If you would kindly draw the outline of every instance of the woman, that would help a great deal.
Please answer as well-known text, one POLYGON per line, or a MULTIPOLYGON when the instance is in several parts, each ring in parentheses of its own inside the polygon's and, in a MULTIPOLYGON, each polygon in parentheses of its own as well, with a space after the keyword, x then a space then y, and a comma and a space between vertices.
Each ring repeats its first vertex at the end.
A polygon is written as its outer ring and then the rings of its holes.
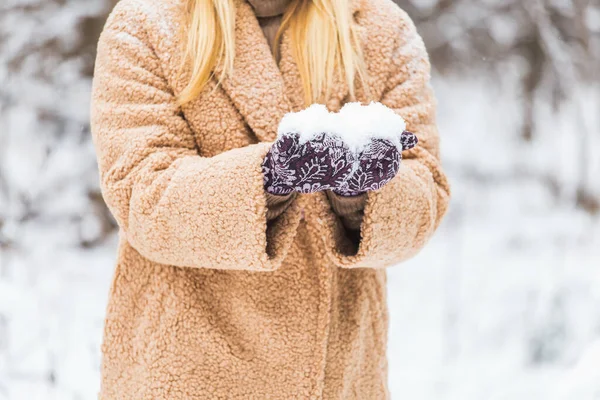
POLYGON ((100 39, 93 94, 92 122, 104 196, 121 229, 118 260, 108 306, 103 351, 101 399, 387 399, 385 269, 416 254, 436 229, 448 204, 448 186, 440 165, 433 95, 429 83, 429 63, 423 44, 408 16, 389 0, 122 0, 113 12, 100 39), (299 189, 266 191, 273 152, 278 124, 287 112, 300 110, 312 103, 321 103, 334 112, 350 101, 380 101, 401 115, 420 143, 405 154, 401 166, 379 190, 334 193, 332 186, 318 185, 306 195, 299 189))

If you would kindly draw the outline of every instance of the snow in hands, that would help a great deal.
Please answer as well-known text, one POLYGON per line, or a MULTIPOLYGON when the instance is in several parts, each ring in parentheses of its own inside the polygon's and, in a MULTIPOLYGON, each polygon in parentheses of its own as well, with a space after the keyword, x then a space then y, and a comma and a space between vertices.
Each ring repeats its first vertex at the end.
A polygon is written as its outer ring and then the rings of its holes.
POLYGON ((337 113, 329 112, 325 106, 320 104, 314 104, 299 112, 286 114, 279 125, 278 136, 298 134, 301 145, 324 133, 339 137, 356 157, 367 148, 373 139, 381 139, 388 140, 394 144, 400 152, 414 147, 417 142, 416 136, 406 131, 406 124, 403 118, 392 110, 381 103, 373 102, 367 105, 353 102, 347 104, 337 113))
POLYGON ((377 190, 389 182, 397 174, 400 164, 402 151, 414 147, 417 142, 416 135, 405 131, 406 125, 402 117, 379 102, 364 106, 359 103, 347 103, 339 113, 330 113, 324 105, 315 104, 300 112, 287 114, 281 121, 278 131, 278 138, 264 160, 263 169, 266 190, 270 193, 280 195, 287 194, 293 191, 308 193, 325 190, 332 190, 338 194, 346 196, 354 196, 369 191, 377 190))

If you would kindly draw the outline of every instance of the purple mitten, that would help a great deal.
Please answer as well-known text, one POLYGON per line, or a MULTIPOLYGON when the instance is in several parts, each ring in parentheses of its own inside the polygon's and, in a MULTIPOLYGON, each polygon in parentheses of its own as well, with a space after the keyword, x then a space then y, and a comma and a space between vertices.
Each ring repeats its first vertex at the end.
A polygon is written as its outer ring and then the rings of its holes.
POLYGON ((286 195, 294 191, 302 193, 310 193, 332 189, 341 185, 351 174, 354 160, 345 143, 337 136, 325 133, 316 134, 308 141, 301 143, 299 135, 295 133, 280 135, 267 154, 262 165, 265 189, 269 193, 277 195, 286 195))
POLYGON ((381 103, 371 103, 365 106, 359 103, 348 103, 337 113, 330 113, 324 105, 315 104, 299 112, 287 114, 280 123, 278 130, 279 137, 268 153, 263 163, 264 184, 267 192, 277 195, 286 195, 292 192, 309 193, 326 190, 332 190, 340 195, 351 196, 371 190, 377 190, 390 181, 398 172, 402 151, 416 146, 417 140, 415 135, 405 130, 405 123, 401 116, 381 103))
POLYGON ((409 150, 415 147, 418 143, 418 139, 416 135, 411 132, 407 131, 404 131, 401 135, 400 140, 401 146, 402 144, 402 151, 404 151, 409 150))
MULTIPOLYGON (((344 196, 356 196, 368 191, 378 190, 394 178, 398 171, 402 156, 396 144, 389 140, 378 138, 373 138, 358 155, 358 165, 356 169, 349 179, 333 190, 337 194, 344 196)), ((403 150, 407 150, 412 148, 417 144, 418 140, 414 134, 410 132, 405 131, 401 134, 400 141, 403 150)))

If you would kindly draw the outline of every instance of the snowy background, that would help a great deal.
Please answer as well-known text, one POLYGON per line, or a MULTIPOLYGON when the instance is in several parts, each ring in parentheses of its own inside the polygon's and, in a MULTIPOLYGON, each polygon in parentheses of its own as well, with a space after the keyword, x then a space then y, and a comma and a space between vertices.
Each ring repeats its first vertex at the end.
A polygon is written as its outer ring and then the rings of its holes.
MULTIPOLYGON (((418 257, 389 271, 390 337, 390 385, 395 399, 428 400, 591 400, 600 398, 600 0, 401 0, 401 4, 415 20, 429 48, 434 66, 434 85, 438 95, 443 159, 453 186, 453 201, 447 217, 433 241, 418 257)), ((0 399, 41 399, 82 400, 95 398, 98 390, 101 334, 116 245, 115 227, 99 195, 94 153, 89 135, 89 98, 96 41, 113 0, 1 0, 0 5, 0 399)))

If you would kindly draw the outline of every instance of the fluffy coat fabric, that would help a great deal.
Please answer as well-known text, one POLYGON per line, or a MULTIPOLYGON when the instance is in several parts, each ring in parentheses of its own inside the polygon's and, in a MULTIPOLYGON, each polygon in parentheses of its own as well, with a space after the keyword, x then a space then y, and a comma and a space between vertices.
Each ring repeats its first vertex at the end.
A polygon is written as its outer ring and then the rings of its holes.
MULTIPOLYGON (((429 83, 430 64, 423 44, 408 16, 389 0, 353 0, 351 5, 360 33, 370 80, 370 97, 359 90, 356 101, 377 100, 397 111, 406 121, 408 130, 417 133, 420 145, 405 153, 399 174, 381 190, 367 193, 359 239, 348 232, 332 209, 326 192, 298 196, 280 216, 268 222, 261 163, 277 133, 277 125, 286 112, 304 108, 300 75, 292 57, 289 36, 283 36, 279 69, 249 3, 237 0, 235 71, 218 88, 212 80, 198 99, 180 109, 174 100, 189 78, 189 71, 180 72, 184 9, 181 0, 122 0, 113 12, 100 39, 93 93, 92 130, 98 156, 103 194, 120 227, 118 258, 108 306, 103 346, 101 399, 387 399, 387 322, 385 268, 414 256, 433 234, 448 206, 449 190, 439 159, 434 100, 429 83)), ((347 86, 339 80, 326 103, 329 109, 337 112, 349 99, 347 86)))

